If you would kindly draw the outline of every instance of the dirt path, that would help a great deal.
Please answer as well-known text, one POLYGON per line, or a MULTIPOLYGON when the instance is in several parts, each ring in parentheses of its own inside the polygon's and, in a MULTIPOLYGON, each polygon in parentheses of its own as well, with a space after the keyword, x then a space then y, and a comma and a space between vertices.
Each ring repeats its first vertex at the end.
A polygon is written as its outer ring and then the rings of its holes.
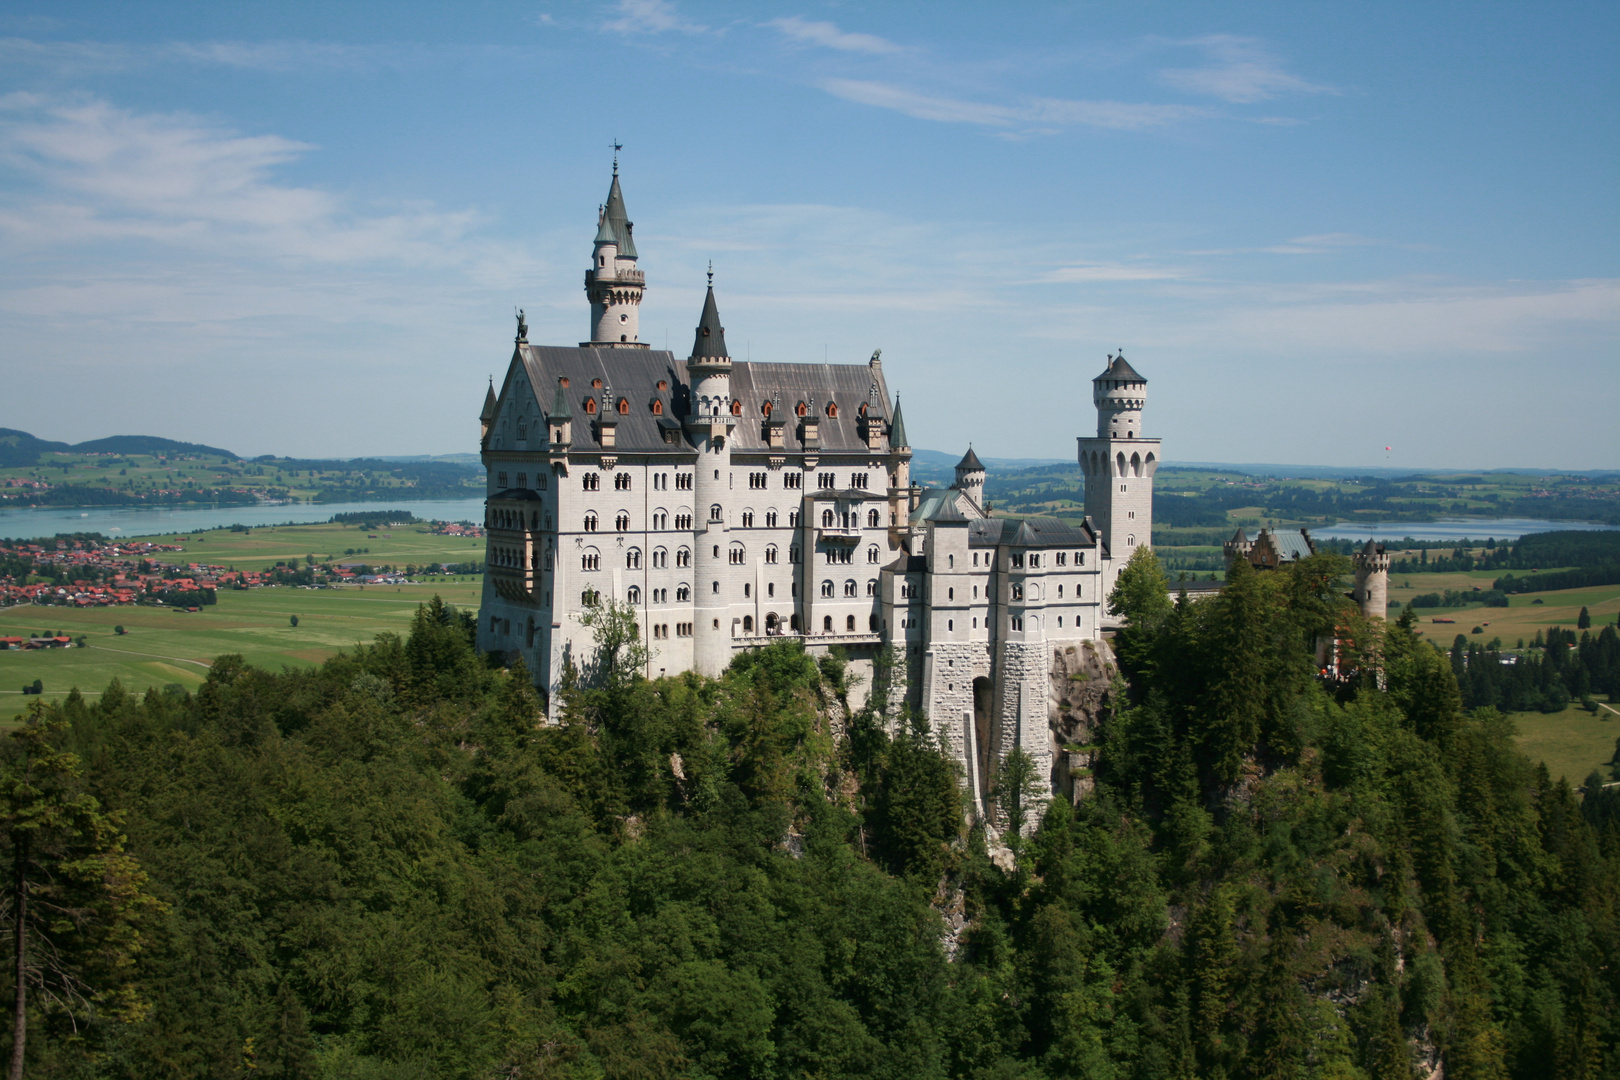
POLYGON ((211 663, 192 659, 176 657, 160 654, 154 654, 129 650, 114 649, 108 647, 91 645, 89 648, 131 655, 138 655, 184 663, 194 664, 206 669, 211 667, 211 663))

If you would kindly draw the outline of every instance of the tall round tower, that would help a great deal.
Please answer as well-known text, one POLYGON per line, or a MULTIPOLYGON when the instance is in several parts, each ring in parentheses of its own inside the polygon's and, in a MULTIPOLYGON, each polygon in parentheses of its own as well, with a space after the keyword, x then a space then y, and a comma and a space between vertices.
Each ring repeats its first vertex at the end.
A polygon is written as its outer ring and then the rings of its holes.
POLYGON ((1147 381, 1120 355, 1108 357, 1108 367, 1093 380, 1093 401, 1097 411, 1097 436, 1079 439, 1079 462, 1085 477, 1085 511, 1105 548, 1102 569, 1104 598, 1112 589, 1115 577, 1137 547, 1152 545, 1152 485, 1161 455, 1160 440, 1142 435, 1142 414, 1145 403, 1147 381))
POLYGON ((984 509, 984 485, 986 477, 986 470, 971 446, 955 467, 955 487, 969 496, 977 507, 984 509))
POLYGON ((639 306, 644 290, 644 273, 637 268, 637 253, 633 238, 633 223, 628 219, 619 180, 616 155, 608 199, 599 212, 599 226, 593 246, 592 264, 585 274, 585 287, 591 306, 591 340, 580 344, 585 347, 648 348, 647 344, 639 341, 639 306))
POLYGON ((1352 598, 1359 604, 1363 616, 1368 618, 1387 619, 1388 593, 1388 574, 1391 562, 1390 555, 1370 537, 1366 544, 1354 557, 1355 586, 1352 598))
POLYGON ((742 598, 731 594, 741 579, 743 567, 732 567, 727 509, 730 482, 730 435, 736 422, 732 412, 731 365, 714 295, 711 272, 705 303, 687 368, 690 382, 690 410, 684 423, 698 454, 694 483, 694 666, 702 675, 719 676, 730 662, 730 608, 742 598))

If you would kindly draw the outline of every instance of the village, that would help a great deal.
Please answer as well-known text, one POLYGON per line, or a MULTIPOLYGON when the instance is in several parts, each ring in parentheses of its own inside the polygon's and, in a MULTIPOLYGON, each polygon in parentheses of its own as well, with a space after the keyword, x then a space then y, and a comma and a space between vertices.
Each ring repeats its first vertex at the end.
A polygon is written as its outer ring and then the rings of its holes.
MULTIPOLYGON (((86 609, 137 605, 169 608, 179 613, 194 613, 215 602, 220 589, 246 590, 280 585, 319 589, 356 585, 399 585, 447 574, 474 572, 474 567, 458 563, 375 565, 364 560, 364 548, 342 560, 284 559, 258 570, 178 558, 190 537, 177 536, 172 543, 143 540, 109 542, 88 538, 62 538, 32 542, 0 540, 0 608, 33 605, 86 609)), ((0 636, 0 650, 69 647, 73 638, 44 633, 33 637, 0 636)), ((432 534, 476 539, 484 535, 481 527, 460 523, 432 522, 432 534)), ((389 533, 366 533, 367 538, 389 538, 389 533)))

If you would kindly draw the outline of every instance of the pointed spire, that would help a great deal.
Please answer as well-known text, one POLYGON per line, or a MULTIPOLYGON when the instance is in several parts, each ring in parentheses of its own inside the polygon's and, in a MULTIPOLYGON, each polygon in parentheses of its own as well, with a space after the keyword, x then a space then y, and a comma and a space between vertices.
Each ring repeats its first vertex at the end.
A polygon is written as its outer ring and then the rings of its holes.
POLYGON ((605 207, 599 207, 599 226, 594 243, 599 244, 610 243, 617 244, 618 240, 605 212, 605 207))
POLYGON ((694 358, 729 358, 724 338, 724 330, 719 317, 713 288, 711 270, 711 282, 708 287, 701 319, 696 331, 695 341, 691 355, 694 358))
POLYGON ((616 166, 604 210, 603 224, 611 230, 619 249, 618 254, 620 258, 635 259, 637 255, 633 240, 633 223, 628 219, 616 166))
POLYGON ((572 419, 572 412, 564 388, 559 384, 556 389, 552 406, 548 416, 548 421, 554 423, 572 419))
POLYGON ((486 393, 486 397, 480 417, 482 421, 489 421, 493 419, 497 410, 498 400, 494 391, 491 377, 489 387, 486 393))
POLYGON ((955 468, 958 473, 971 472, 986 472, 985 468, 978 458, 970 443, 970 448, 955 468))
POLYGON ((891 424, 889 441, 892 448, 908 447, 909 443, 905 429, 899 396, 897 395, 891 424))

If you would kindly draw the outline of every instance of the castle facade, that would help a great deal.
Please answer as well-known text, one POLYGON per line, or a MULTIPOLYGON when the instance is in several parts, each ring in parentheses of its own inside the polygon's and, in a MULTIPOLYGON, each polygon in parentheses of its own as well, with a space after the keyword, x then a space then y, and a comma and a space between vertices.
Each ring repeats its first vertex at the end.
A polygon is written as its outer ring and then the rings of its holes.
POLYGON ((491 384, 480 419, 482 459, 487 473, 487 569, 477 632, 480 649, 523 656, 555 718, 565 666, 588 661, 594 638, 582 619, 609 600, 632 608, 649 650, 648 677, 692 671, 719 676, 736 652, 792 635, 816 655, 841 647, 863 694, 874 688, 927 714, 943 744, 958 758, 976 804, 987 809, 995 766, 1017 745, 1045 776, 1061 768, 1050 686, 1054 658, 1100 639, 1112 579, 1135 547, 1151 543, 1153 482, 1160 442, 1141 433, 1146 381, 1119 355, 1092 382, 1097 434, 1078 440, 1089 516, 1080 521, 993 518, 983 501, 984 468, 970 448, 949 487, 924 489, 910 481, 911 452, 898 399, 888 386, 879 353, 855 365, 740 362, 730 358, 711 277, 689 355, 651 349, 639 340, 638 309, 646 286, 616 166, 583 282, 590 306, 590 339, 573 348, 530 344, 521 314, 514 350, 499 390, 491 384))

